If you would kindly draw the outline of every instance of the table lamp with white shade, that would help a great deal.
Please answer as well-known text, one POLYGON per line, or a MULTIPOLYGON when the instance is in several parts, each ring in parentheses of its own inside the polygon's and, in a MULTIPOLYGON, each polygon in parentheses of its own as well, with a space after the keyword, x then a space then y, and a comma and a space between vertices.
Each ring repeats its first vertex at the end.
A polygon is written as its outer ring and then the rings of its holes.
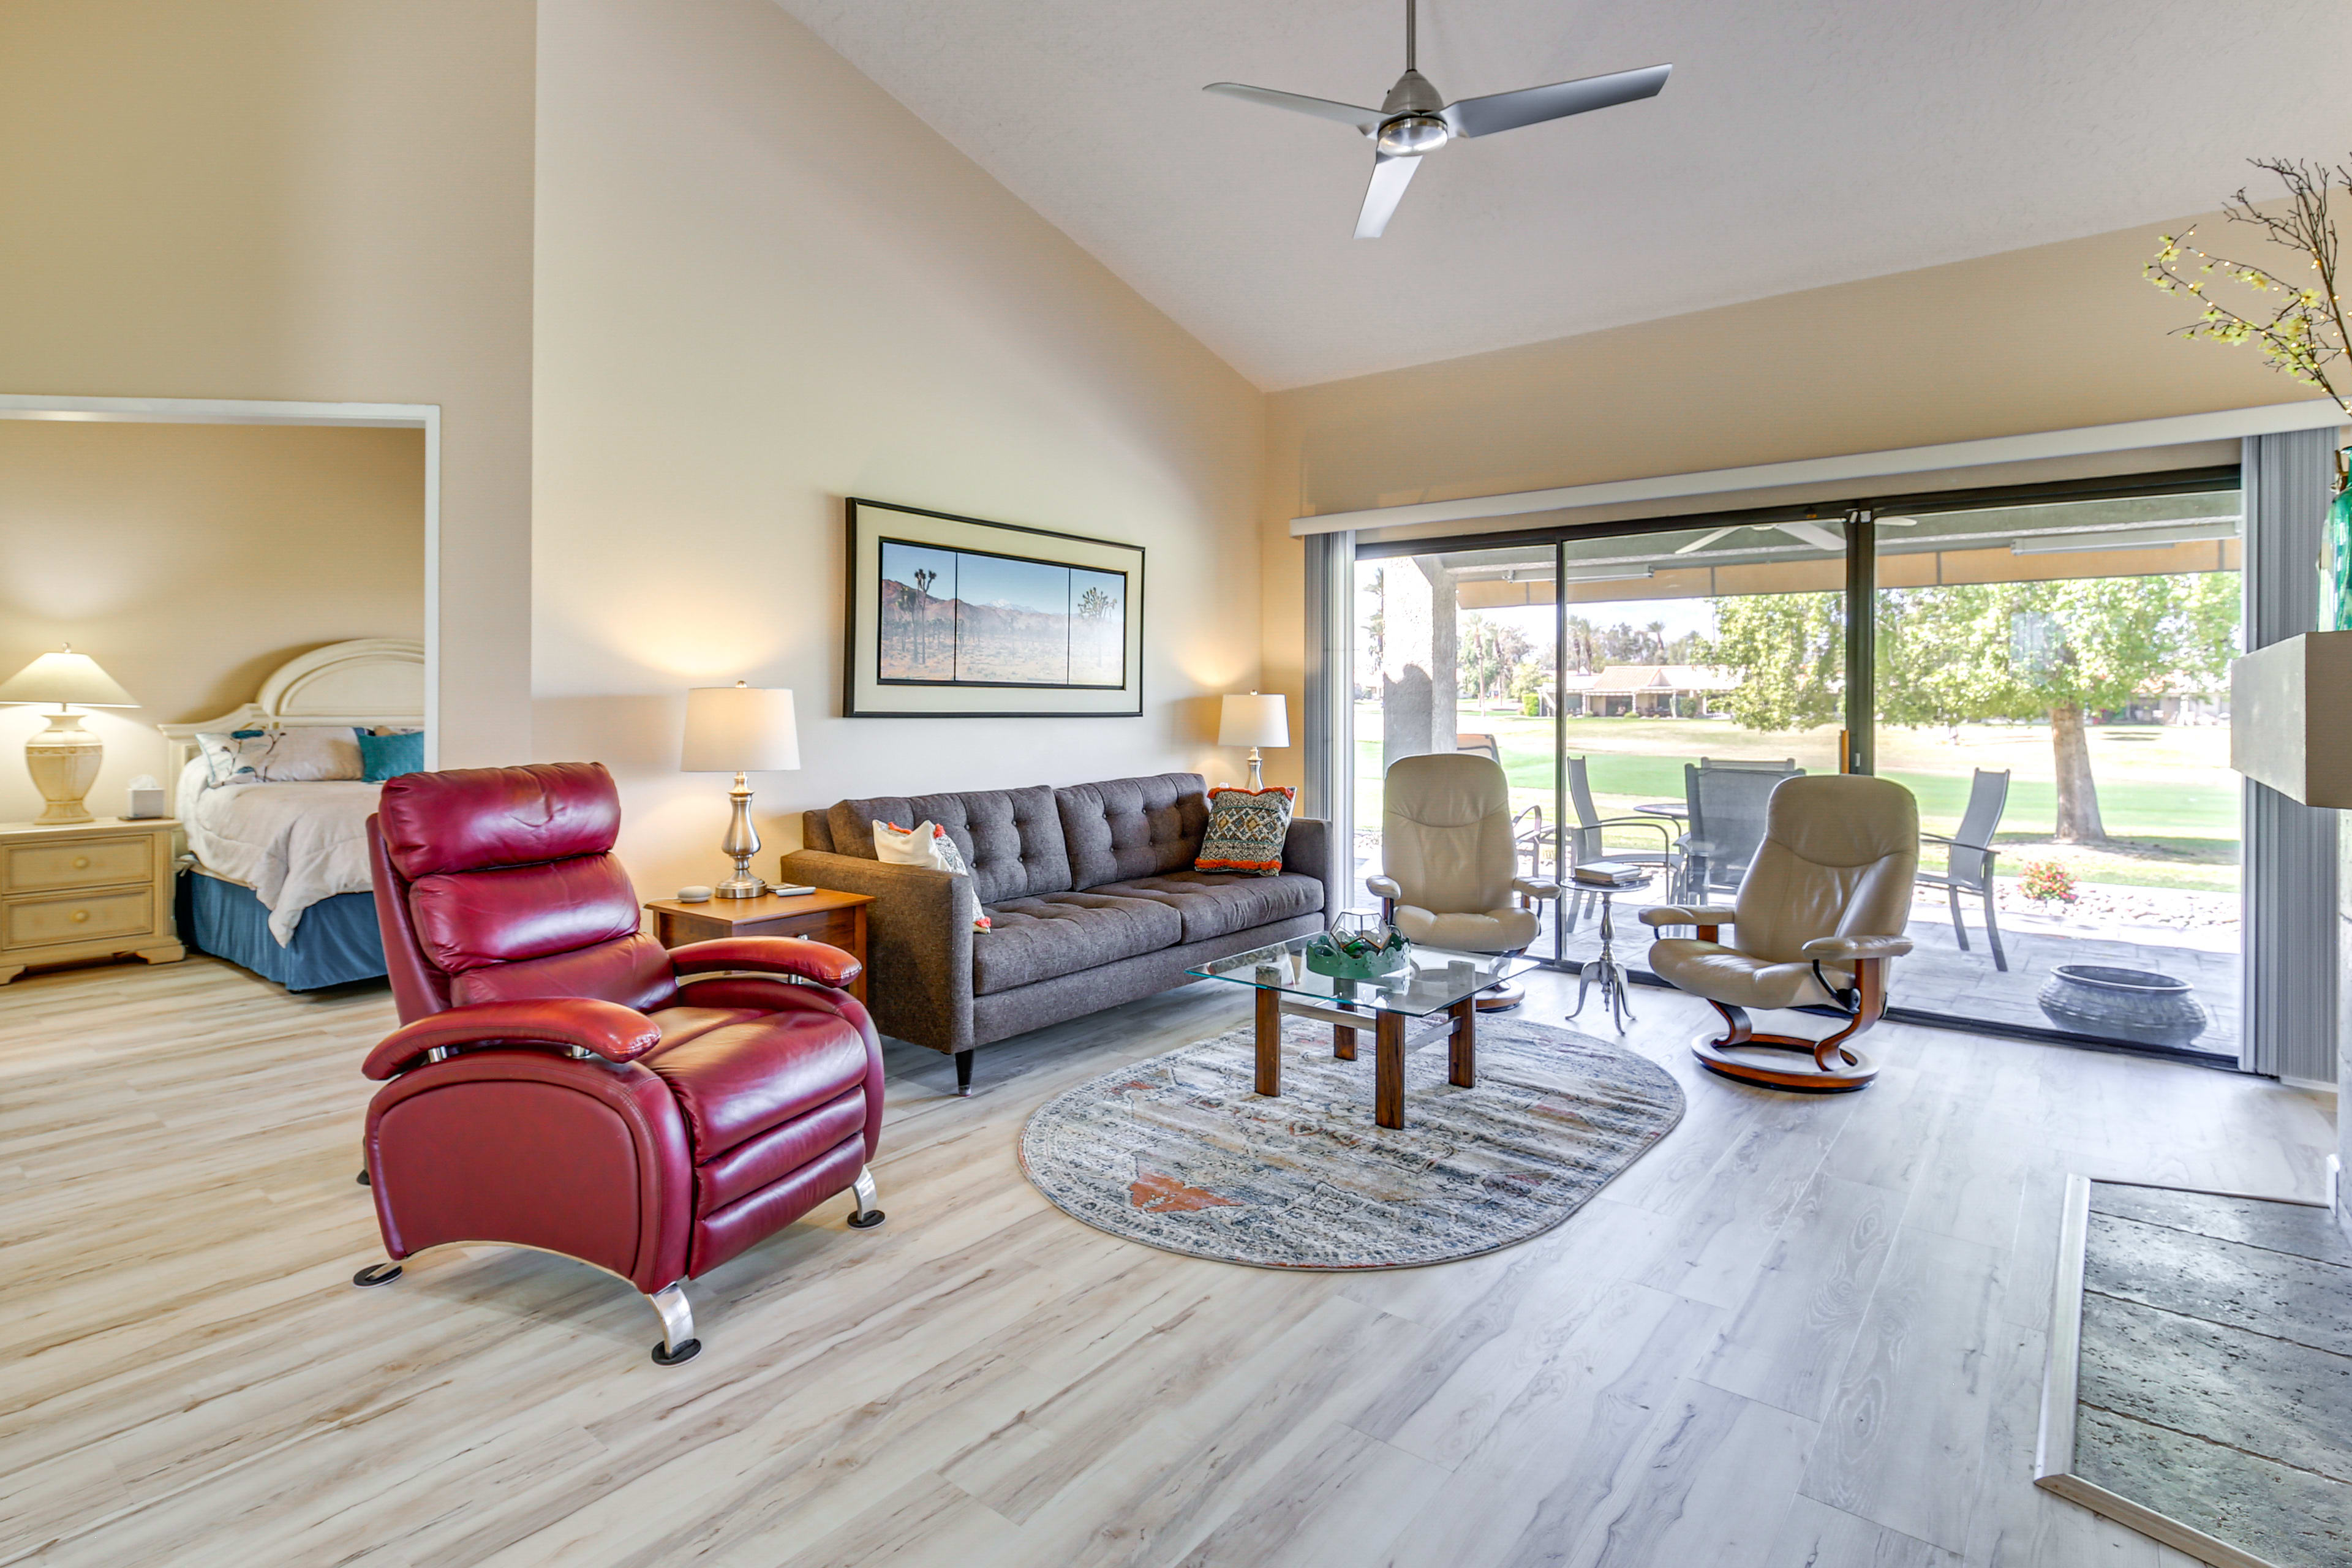
POLYGON ((691 689, 688 693, 681 771, 733 773, 732 815, 721 850, 735 860, 735 875, 713 889, 719 898, 754 899, 767 892, 768 884, 751 870, 751 859, 761 847, 749 814, 752 793, 746 782, 748 773, 797 770, 801 765, 797 742, 793 693, 788 689, 754 689, 739 680, 733 687, 691 689))
POLYGON ((1286 700, 1281 694, 1265 695, 1254 692, 1244 695, 1226 695, 1223 698, 1218 745, 1250 747, 1248 789, 1255 793, 1263 788, 1259 747, 1288 747, 1286 700))
POLYGON ((74 653, 68 647, 39 657, 0 687, 0 704, 59 704, 59 711, 47 715, 48 728, 29 737, 26 745, 26 765, 47 805, 36 823, 55 826, 94 821, 82 803, 99 773, 103 756, 102 741, 81 728, 81 715, 72 708, 135 708, 140 705, 87 655, 74 653))

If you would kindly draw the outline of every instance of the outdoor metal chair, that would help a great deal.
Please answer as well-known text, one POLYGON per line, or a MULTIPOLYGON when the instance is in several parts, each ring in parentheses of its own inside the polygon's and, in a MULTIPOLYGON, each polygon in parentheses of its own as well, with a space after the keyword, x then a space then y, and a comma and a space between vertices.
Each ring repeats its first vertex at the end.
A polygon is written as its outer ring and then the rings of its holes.
MULTIPOLYGON (((1570 802, 1577 817, 1577 826, 1569 830, 1570 851, 1569 866, 1603 859, 1658 867, 1664 871, 1670 888, 1674 885, 1678 858, 1675 849, 1673 829, 1655 816, 1635 816, 1602 817, 1597 810, 1590 786, 1587 757, 1566 757, 1570 802), (1604 830, 1614 827, 1630 827, 1660 835, 1658 850, 1608 848, 1604 843, 1604 830)), ((1562 867, 1559 879, 1564 892, 1562 913, 1566 930, 1572 932, 1581 913, 1597 909, 1601 896, 1594 892, 1574 892, 1575 885, 1568 867, 1562 867)))
POLYGON ((1995 863, 1998 852, 1992 845, 2003 814, 2011 774, 2007 771, 1993 772, 1980 769, 1974 771, 1969 797, 1955 837, 1923 833, 1921 839, 1948 847, 1947 868, 1941 875, 1922 871, 1916 876, 1917 885, 1940 888, 1946 892, 1957 941, 1961 952, 1970 951, 1961 909, 1961 894, 1970 892, 1981 900, 1986 938, 1998 972, 2007 973, 2008 967, 1995 913, 1995 863))
POLYGON ((1737 889, 1764 836, 1768 805, 1773 790, 1786 778, 1803 773, 1792 759, 1781 763, 1703 759, 1696 764, 1685 764, 1685 799, 1689 813, 1689 830, 1682 840, 1683 871, 1679 898, 1685 901, 1702 900, 1713 890, 1737 889))
POLYGON ((1498 739, 1492 733, 1461 732, 1456 735, 1456 752, 1484 755, 1500 763, 1498 739))

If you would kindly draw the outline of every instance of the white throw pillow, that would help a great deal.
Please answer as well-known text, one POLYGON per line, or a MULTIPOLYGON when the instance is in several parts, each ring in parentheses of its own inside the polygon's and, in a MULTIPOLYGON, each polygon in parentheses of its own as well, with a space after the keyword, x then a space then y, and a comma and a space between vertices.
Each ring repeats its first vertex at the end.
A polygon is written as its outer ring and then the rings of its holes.
MULTIPOLYGON (((943 827, 927 820, 907 829, 881 820, 873 820, 871 824, 877 858, 884 863, 919 867, 942 871, 970 880, 971 872, 953 839, 943 827)), ((992 921, 975 906, 973 931, 985 931, 992 929, 992 921)))
POLYGON ((217 786, 262 783, 317 782, 362 779, 364 770, 355 729, 339 725, 310 725, 272 730, 200 734, 196 737, 208 766, 211 784, 217 786))

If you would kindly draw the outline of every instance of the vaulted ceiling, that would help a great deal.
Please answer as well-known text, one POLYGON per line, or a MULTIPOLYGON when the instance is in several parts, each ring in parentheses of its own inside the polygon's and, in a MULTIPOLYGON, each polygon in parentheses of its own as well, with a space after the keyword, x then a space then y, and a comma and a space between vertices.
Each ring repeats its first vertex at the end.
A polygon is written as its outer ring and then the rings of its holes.
POLYGON ((1350 237, 1371 159, 1368 143, 1346 127, 1202 94, 1204 83, 1230 79, 1375 106, 1402 68, 1402 0, 782 0, 778 3, 1045 216, 1263 388, 1287 388, 2197 214, 2251 180, 2250 155, 2344 159, 2352 143, 2342 84, 2352 52, 2352 7, 2338 0, 2261 0, 2239 5, 2109 0, 1422 0, 1419 66, 1449 100, 1666 61, 1676 68, 1658 99, 1446 147, 1426 161, 1384 239, 1350 237))

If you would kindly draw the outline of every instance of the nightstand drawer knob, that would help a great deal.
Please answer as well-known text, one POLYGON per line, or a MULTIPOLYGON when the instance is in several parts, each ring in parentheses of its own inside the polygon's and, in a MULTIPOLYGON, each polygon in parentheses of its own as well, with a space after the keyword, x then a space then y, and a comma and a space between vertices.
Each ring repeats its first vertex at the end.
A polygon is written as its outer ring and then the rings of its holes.
POLYGON ((72 912, 70 919, 76 923, 86 922, 89 918, 89 912, 86 910, 77 910, 72 912))
POLYGON ((90 865, 89 858, 86 856, 77 856, 71 863, 74 869, 85 869, 90 865))

